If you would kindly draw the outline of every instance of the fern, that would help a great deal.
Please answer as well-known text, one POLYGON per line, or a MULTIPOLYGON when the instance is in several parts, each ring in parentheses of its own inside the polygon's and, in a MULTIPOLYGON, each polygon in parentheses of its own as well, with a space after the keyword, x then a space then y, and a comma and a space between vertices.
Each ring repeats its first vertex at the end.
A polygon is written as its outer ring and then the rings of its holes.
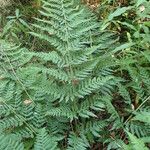
POLYGON ((128 136, 129 142, 130 143, 126 144, 121 140, 117 140, 110 143, 107 149, 109 150, 112 149, 123 150, 121 149, 126 150, 139 150, 141 149, 148 150, 148 147, 146 147, 144 139, 140 138, 137 138, 134 134, 130 134, 132 133, 126 131, 126 132, 128 136))
POLYGON ((120 95, 124 98, 126 103, 130 105, 131 105, 132 102, 131 99, 129 92, 127 90, 123 85, 119 84, 118 88, 119 86, 119 91, 120 95))
MULTIPOLYGON (((42 0, 42 6, 39 17, 35 18, 32 24, 32 30, 30 34, 38 43, 45 44, 41 49, 37 46, 30 48, 22 48, 24 45, 19 46, 5 41, 0 41, 0 97, 3 99, 0 102, 0 131, 6 138, 8 134, 18 136, 20 139, 11 144, 20 149, 24 146, 29 145, 28 149, 42 150, 40 149, 51 150, 63 149, 70 150, 85 150, 91 148, 93 143, 97 141, 105 142, 106 138, 110 136, 110 132, 114 130, 123 130, 122 119, 117 109, 113 105, 113 92, 116 90, 115 87, 121 79, 114 76, 114 71, 109 67, 117 65, 116 60, 112 58, 113 50, 118 39, 116 34, 108 31, 98 32, 99 28, 99 23, 95 15, 87 8, 78 5, 79 3, 73 0, 42 0), (103 138, 103 134, 106 128, 110 128, 103 138), (113 60, 112 64, 107 60, 113 60)), ((140 90, 140 84, 135 81, 131 85, 132 89, 140 95, 140 101, 147 94, 145 90, 140 90)), ((121 96, 126 100, 129 105, 131 104, 130 95, 125 88, 120 86, 119 88, 121 96)), ((2 141, 3 150, 7 146, 5 141, 2 141)), ((148 78, 144 77, 142 82, 146 83, 148 78)))
POLYGON ((129 147, 130 149, 141 150, 139 149, 148 150, 148 149, 145 145, 143 141, 139 139, 135 136, 128 132, 127 133, 131 142, 131 149, 129 145, 129 147))
POLYGON ((24 146, 20 139, 15 135, 13 134, 8 135, 10 134, 6 135, 1 135, 0 138, 0 149, 7 150, 24 150, 24 146))
POLYGON ((52 137, 50 137, 47 133, 45 129, 43 128, 44 129, 40 129, 38 135, 37 133, 36 141, 34 147, 35 150, 43 150, 41 149, 50 150, 48 149, 55 150, 59 150, 59 148, 57 146, 57 140, 59 139, 52 137))
POLYGON ((82 135, 79 137, 78 137, 74 134, 70 134, 70 136, 68 140, 69 148, 68 146, 67 150, 74 150, 74 149, 78 150, 83 149, 81 150, 86 150, 89 146, 89 144, 87 140, 84 135, 82 135))

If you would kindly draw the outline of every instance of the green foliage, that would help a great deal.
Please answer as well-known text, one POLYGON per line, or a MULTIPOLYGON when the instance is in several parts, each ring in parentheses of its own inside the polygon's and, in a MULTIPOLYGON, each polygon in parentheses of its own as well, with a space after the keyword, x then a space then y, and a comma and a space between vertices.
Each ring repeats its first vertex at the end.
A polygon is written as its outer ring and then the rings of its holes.
POLYGON ((148 148, 147 148, 142 140, 137 138, 137 137, 128 132, 127 133, 129 137, 129 141, 130 139, 131 144, 130 144, 126 147, 124 148, 128 150, 130 149, 137 150, 143 149, 144 150, 148 150, 148 148))
MULTIPOLYGON (((89 8, 84 6, 77 0, 41 0, 40 3, 39 15, 35 15, 32 21, 25 21, 21 12, 17 9, 14 16, 8 16, 9 20, 3 30, 0 41, 0 145, 0 149, 29 150, 77 150, 96 149, 96 147, 103 149, 134 150, 149 149, 148 145, 150 134, 150 121, 149 117, 150 113, 149 101, 150 97, 149 93, 150 87, 150 71, 149 67, 150 59, 149 47, 150 49, 149 36, 149 2, 145 1, 134 1, 130 5, 111 10, 111 13, 102 20, 98 20, 97 16, 89 8)), ((101 6, 107 5, 112 1, 106 1, 101 6)))
MULTIPOLYGON (((77 6, 73 1, 43 1, 43 6, 41 12, 41 18, 35 18, 37 22, 32 25, 36 29, 32 32, 30 32, 35 38, 39 38, 42 43, 45 39, 47 46, 53 50, 40 52, 33 51, 10 44, 5 41, 1 41, 1 53, 2 57, 1 66, 1 84, 0 88, 2 101, 1 101, 3 109, 1 113, 2 119, 0 125, 2 133, 6 134, 8 131, 17 135, 23 140, 26 138, 35 138, 37 142, 31 144, 34 149, 57 149, 57 140, 53 137, 63 135, 62 141, 68 139, 68 146, 65 146, 66 149, 85 149, 90 146, 89 143, 84 134, 90 134, 83 131, 80 136, 74 133, 76 129, 71 128, 75 121, 81 124, 92 117, 94 122, 89 123, 91 133, 95 136, 99 136, 98 129, 104 127, 102 124, 98 125, 97 112, 102 111, 106 107, 102 99, 105 94, 111 95, 111 92, 117 80, 112 74, 112 71, 108 69, 107 65, 99 65, 103 57, 111 57, 111 54, 108 55, 102 54, 100 50, 102 41, 98 41, 99 37, 95 35, 98 25, 96 18, 87 8, 77 6), (99 53, 100 55, 95 55, 95 53, 99 53), (46 130, 41 128, 46 127, 46 130), (51 136, 51 141, 48 140, 51 136)), ((106 38, 111 37, 112 33, 107 32, 106 38)), ((113 38, 109 38, 110 42, 114 40, 113 38)), ((108 47, 104 46, 103 51, 108 47)))
POLYGON ((58 139, 54 137, 50 137, 47 133, 45 129, 43 128, 42 130, 41 128, 36 138, 36 141, 34 147, 35 150, 43 150, 41 149, 50 150, 48 149, 53 150, 59 150, 57 147, 57 141, 58 139))
POLYGON ((81 150, 79 149, 85 150, 90 146, 85 136, 83 135, 80 136, 82 137, 77 137, 76 135, 72 134, 70 134, 70 136, 68 140, 69 148, 68 146, 67 150, 72 150, 76 149, 77 150, 81 150))
POLYGON ((21 139, 19 139, 16 135, 12 134, 8 135, 10 134, 6 135, 3 135, 3 133, 0 137, 0 149, 7 150, 24 150, 24 146, 22 142, 21 143, 21 139))

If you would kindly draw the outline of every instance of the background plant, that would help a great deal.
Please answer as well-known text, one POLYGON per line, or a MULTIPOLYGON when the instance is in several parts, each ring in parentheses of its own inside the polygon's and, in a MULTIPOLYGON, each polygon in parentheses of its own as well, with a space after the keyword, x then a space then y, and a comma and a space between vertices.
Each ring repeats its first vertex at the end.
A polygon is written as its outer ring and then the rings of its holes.
POLYGON ((133 150, 148 149, 149 139, 149 87, 150 83, 149 78, 149 62, 150 58, 149 47, 149 2, 145 1, 135 1, 129 4, 125 2, 119 3, 115 1, 105 1, 101 2, 97 10, 93 12, 93 7, 88 8, 83 5, 79 6, 80 2, 78 0, 70 2, 69 0, 59 1, 50 0, 40 2, 40 11, 35 15, 33 19, 27 17, 27 10, 24 12, 21 5, 20 10, 16 10, 15 15, 9 16, 9 20, 3 30, 1 37, 0 47, 1 51, 0 76, 0 109, 0 115, 1 149, 28 149, 68 149, 66 150, 75 149, 118 149, 133 150), (104 7, 112 11, 110 12, 104 11, 104 7), (16 45, 11 43, 15 41, 16 45))

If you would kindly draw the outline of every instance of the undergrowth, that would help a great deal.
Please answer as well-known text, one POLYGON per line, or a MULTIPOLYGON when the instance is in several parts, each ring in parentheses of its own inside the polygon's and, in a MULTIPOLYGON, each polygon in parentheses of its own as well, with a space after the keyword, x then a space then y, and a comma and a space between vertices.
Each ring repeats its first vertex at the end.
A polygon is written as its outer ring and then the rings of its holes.
POLYGON ((0 137, 0 150, 100 150, 148 150, 150 141, 150 74, 150 31, 149 29, 150 25, 149 2, 145 0, 135 0, 130 3, 107 0, 100 3, 96 0, 95 3, 88 1, 88 5, 85 5, 78 0, 40 0, 29 2, 29 6, 26 1, 21 1, 15 5, 17 8, 15 12, 10 12, 8 17, 3 14, 1 22, 2 30, 0 34, 0 137), (34 9, 34 13, 29 16, 31 9, 34 9))

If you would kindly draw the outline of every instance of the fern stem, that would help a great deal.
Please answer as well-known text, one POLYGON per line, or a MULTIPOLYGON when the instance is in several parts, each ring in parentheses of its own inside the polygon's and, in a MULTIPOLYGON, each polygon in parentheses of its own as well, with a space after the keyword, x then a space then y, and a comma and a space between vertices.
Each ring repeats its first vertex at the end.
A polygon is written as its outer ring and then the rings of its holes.
POLYGON ((68 39, 69 35, 67 22, 67 18, 65 14, 65 13, 64 9, 65 11, 64 7, 64 3, 63 5, 64 0, 61 0, 63 14, 65 25, 66 37, 65 35, 67 42, 67 48, 66 48, 68 55, 67 63, 68 63, 70 69, 70 73, 68 74, 71 74, 71 79, 72 79, 74 74, 73 71, 71 64, 68 62, 71 60, 70 49, 71 45, 70 47, 69 38, 68 39))
MULTIPOLYGON (((150 96, 148 96, 137 108, 135 111, 136 113, 150 98, 150 96)), ((129 122, 133 115, 131 114, 124 123, 125 124, 129 122)))
POLYGON ((33 129, 35 128, 31 128, 33 127, 31 126, 26 122, 25 118, 17 114, 13 107, 12 107, 5 102, 4 100, 0 100, 0 102, 4 103, 18 118, 19 116, 19 119, 25 123, 31 130, 34 134, 35 133, 37 132, 33 129))
MULTIPOLYGON (((135 113, 136 112, 150 99, 150 96, 149 96, 135 109, 135 113)), ((126 120, 124 123, 124 126, 132 119, 133 115, 132 113, 126 120)), ((124 131, 122 131, 120 135, 121 139, 123 139, 123 141, 124 141, 126 137, 123 138, 123 135, 124 131)))
MULTIPOLYGON (((7 55, 8 54, 4 54, 6 57, 10 66, 13 73, 16 78, 22 87, 25 92, 29 98, 33 103, 34 105, 35 103, 32 98, 27 91, 25 87, 22 82, 21 82, 14 69, 13 68, 13 67, 9 58, 7 55)), ((2 51, 3 53, 5 52, 3 51, 2 51)))
POLYGON ((114 141, 115 141, 118 146, 119 147, 123 149, 121 150, 125 150, 123 146, 122 148, 122 144, 121 146, 114 137, 110 136, 110 138, 114 141))

